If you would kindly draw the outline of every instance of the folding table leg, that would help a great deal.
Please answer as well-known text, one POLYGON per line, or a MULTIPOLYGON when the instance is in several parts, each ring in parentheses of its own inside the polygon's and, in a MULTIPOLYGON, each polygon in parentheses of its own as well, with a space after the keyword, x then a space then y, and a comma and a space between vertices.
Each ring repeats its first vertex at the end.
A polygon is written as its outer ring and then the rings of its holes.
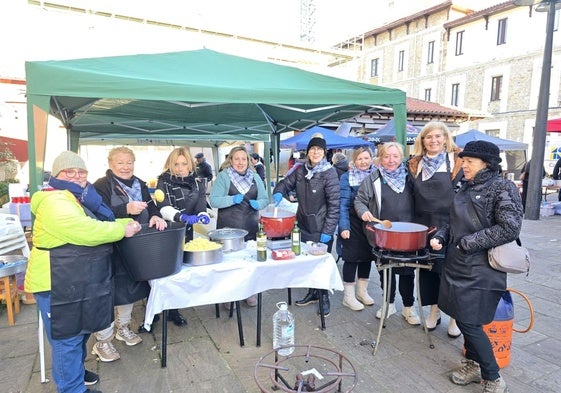
POLYGON ((257 298, 257 331, 256 346, 259 347, 261 346, 261 328, 262 308, 262 293, 258 293, 257 298))
POLYGON ((235 302, 236 306, 236 311, 238 328, 240 344, 241 348, 245 345, 243 333, 243 328, 241 314, 241 310, 240 303, 241 302, 237 301, 235 302))
POLYGON ((319 303, 318 303, 320 315, 321 329, 324 330, 326 329, 325 322, 325 318, 323 304, 323 299, 322 292, 321 294, 322 289, 315 289, 318 291, 319 303))
POLYGON ((162 315, 162 352, 161 367, 163 368, 167 367, 167 334, 168 310, 163 310, 162 315))

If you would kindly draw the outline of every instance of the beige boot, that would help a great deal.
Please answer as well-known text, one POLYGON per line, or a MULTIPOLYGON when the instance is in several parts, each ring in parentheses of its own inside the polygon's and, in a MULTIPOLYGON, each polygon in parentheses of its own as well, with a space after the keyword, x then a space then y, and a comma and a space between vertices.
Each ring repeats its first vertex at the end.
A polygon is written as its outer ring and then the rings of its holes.
POLYGON ((362 303, 367 306, 371 306, 374 305, 374 299, 371 298, 367 292, 367 289, 369 280, 367 279, 363 279, 359 278, 357 281, 356 286, 356 298, 362 303))
POLYGON ((454 318, 450 318, 448 329, 448 336, 452 338, 456 338, 460 336, 461 334, 461 332, 457 325, 455 320, 454 318))
POLYGON ((435 329, 437 325, 441 324, 441 316, 440 311, 437 304, 433 304, 430 309, 430 313, 426 319, 426 326, 429 331, 431 331, 435 329))
POLYGON ((354 311, 359 311, 364 309, 364 305, 357 300, 355 296, 355 284, 353 281, 352 283, 344 282, 344 294, 343 305, 349 308, 354 311))

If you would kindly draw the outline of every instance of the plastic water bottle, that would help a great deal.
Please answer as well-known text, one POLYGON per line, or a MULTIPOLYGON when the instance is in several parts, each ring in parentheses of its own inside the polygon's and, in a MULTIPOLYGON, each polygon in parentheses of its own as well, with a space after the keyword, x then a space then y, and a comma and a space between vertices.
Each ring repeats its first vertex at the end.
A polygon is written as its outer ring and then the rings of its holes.
POLYGON ((279 310, 273 315, 273 349, 279 348, 282 346, 290 346, 278 350, 278 354, 282 356, 288 356, 294 352, 294 315, 288 310, 286 302, 278 302, 276 305, 279 310))

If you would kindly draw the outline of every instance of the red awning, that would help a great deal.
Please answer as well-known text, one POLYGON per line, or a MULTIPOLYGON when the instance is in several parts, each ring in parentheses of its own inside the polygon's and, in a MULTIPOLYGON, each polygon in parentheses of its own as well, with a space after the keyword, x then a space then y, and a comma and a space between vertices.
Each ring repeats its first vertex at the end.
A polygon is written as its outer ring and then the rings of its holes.
POLYGON ((20 162, 26 162, 28 159, 28 141, 24 140, 0 136, 0 147, 3 151, 7 150, 11 151, 16 158, 20 162))
POLYGON ((554 119, 547 121, 546 126, 546 131, 549 132, 561 132, 561 118, 557 118, 559 119, 554 119))

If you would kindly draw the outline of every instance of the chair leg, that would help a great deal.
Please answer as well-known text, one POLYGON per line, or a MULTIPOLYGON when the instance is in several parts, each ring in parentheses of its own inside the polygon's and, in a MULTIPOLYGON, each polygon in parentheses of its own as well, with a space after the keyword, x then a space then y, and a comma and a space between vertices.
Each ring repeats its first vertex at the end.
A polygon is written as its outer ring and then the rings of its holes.
MULTIPOLYGON (((14 317, 14 300, 12 297, 12 277, 14 280, 14 286, 15 284, 15 276, 6 276, 2 277, 2 281, 5 293, 3 297, 6 301, 8 321, 9 326, 13 326, 15 324, 14 317)), ((19 313, 19 306, 18 311, 19 313)))

